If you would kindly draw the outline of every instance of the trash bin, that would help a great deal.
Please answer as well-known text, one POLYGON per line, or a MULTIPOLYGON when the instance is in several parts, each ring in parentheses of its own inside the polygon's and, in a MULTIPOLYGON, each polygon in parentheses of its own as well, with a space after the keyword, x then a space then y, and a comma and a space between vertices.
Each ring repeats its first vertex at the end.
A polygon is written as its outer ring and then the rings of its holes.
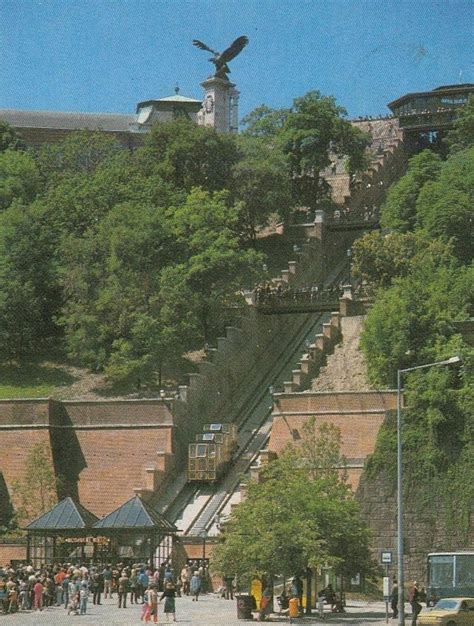
POLYGON ((290 618, 294 618, 298 617, 299 613, 299 602, 298 598, 290 598, 289 603, 289 616, 290 618))
POLYGON ((236 595, 237 605, 237 619, 253 619, 252 611, 254 607, 255 602, 253 596, 246 594, 240 594, 236 595))

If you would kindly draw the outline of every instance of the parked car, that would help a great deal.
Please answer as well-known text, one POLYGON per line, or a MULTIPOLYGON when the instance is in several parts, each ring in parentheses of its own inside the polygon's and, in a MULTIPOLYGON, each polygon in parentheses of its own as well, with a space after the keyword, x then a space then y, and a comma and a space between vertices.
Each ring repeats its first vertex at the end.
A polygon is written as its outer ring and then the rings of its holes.
POLYGON ((474 625, 474 598, 462 597, 464 598, 444 598, 438 601, 432 609, 424 610, 418 615, 418 622, 419 626, 470 626, 474 625))

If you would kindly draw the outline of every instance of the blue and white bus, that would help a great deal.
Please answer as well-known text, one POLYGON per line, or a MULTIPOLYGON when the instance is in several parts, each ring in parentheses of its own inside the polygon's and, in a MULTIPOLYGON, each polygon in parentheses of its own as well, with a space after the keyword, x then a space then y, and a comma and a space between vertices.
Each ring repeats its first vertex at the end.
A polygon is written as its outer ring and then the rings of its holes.
POLYGON ((440 598, 449 597, 474 597, 474 552, 467 551, 463 552, 452 552, 432 553, 428 554, 427 569, 427 602, 429 606, 435 604, 440 598))

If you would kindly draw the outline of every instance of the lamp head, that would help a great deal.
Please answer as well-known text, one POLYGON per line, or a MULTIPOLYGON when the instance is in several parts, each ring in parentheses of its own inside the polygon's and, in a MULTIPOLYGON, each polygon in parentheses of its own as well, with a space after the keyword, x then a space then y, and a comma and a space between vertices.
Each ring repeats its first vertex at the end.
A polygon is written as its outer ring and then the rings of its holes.
POLYGON ((448 364, 452 364, 459 363, 461 362, 461 358, 457 355, 456 356, 450 357, 447 361, 448 364))

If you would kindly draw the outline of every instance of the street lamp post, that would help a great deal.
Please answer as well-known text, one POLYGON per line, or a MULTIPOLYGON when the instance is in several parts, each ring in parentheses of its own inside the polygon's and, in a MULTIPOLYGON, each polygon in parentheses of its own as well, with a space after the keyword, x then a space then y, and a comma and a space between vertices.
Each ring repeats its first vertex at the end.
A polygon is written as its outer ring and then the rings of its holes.
POLYGON ((349 247, 346 251, 346 255, 348 260, 349 268, 349 284, 352 284, 351 266, 352 256, 352 249, 350 248, 349 247))
POLYGON ((403 546, 404 536, 403 513, 403 474, 402 441, 401 407, 402 391, 402 375, 408 372, 420 369, 424 369, 436 366, 444 366, 457 363, 461 360, 459 356, 454 356, 446 360, 426 364, 397 370, 397 547, 398 569, 398 626, 405 626, 404 601, 404 553, 403 546))
POLYGON ((201 584, 203 593, 207 593, 207 578, 206 555, 206 546, 207 530, 203 529, 200 534, 203 540, 202 545, 202 579, 201 584))

